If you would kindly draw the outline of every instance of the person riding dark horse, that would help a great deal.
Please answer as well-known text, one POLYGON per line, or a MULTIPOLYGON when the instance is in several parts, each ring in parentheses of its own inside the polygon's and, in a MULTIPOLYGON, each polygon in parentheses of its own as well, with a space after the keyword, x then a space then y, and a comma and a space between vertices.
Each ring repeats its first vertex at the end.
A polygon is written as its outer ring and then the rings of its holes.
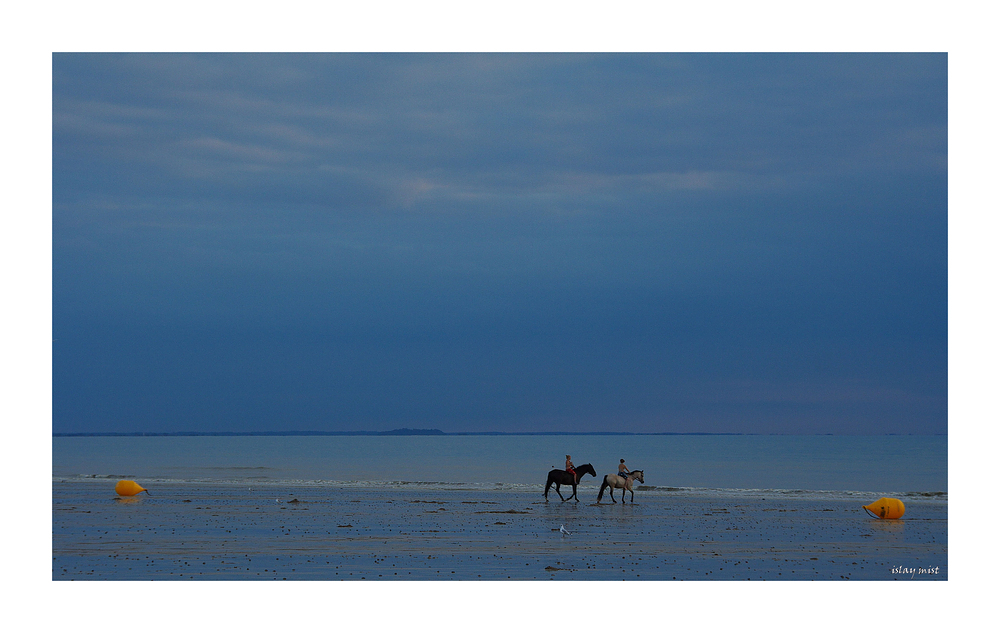
POLYGON ((574 478, 574 482, 578 484, 579 482, 579 477, 578 477, 573 464, 571 460, 571 456, 567 454, 566 457, 566 471, 572 474, 574 478))
POLYGON ((587 474, 596 477, 596 471, 590 463, 574 468, 572 473, 568 470, 556 469, 549 471, 544 494, 547 502, 548 493, 551 486, 555 484, 557 493, 563 501, 568 500, 561 495, 560 489, 560 485, 569 485, 573 487, 573 492, 569 498, 579 500, 577 493, 578 477, 587 474))

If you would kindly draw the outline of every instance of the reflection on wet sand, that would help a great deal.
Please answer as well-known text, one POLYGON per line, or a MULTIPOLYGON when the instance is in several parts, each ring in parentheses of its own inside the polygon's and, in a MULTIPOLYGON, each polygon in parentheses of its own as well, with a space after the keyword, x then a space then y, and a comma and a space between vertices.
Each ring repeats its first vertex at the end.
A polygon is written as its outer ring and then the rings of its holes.
POLYGON ((938 567, 940 572, 915 579, 947 579, 947 503, 938 500, 908 501, 906 520, 892 521, 871 520, 855 502, 800 499, 704 499, 687 496, 637 495, 635 504, 544 501, 540 492, 363 490, 300 486, 293 490, 262 487, 162 484, 154 497, 110 498, 104 483, 53 482, 53 579, 346 579, 350 580, 507 579, 605 580, 738 579, 893 579, 893 566, 938 567), (573 535, 565 538, 560 525, 573 535))

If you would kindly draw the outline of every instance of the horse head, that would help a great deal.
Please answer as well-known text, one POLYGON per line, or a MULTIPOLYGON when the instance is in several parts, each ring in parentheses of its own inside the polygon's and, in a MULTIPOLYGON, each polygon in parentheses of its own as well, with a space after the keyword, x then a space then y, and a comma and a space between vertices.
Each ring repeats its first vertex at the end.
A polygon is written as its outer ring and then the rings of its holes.
POLYGON ((591 464, 587 463, 588 464, 584 464, 577 468, 577 470, 581 478, 585 474, 589 474, 592 476, 596 477, 596 471, 591 464))
POLYGON ((639 482, 644 484, 644 480, 643 476, 644 474, 642 470, 634 470, 630 472, 634 475, 634 479, 637 479, 639 482))

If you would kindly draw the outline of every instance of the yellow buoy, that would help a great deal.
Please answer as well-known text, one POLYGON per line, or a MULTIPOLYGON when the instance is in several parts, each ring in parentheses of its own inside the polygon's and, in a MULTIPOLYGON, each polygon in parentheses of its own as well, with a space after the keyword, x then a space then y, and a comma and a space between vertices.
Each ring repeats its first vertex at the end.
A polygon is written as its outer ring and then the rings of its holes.
POLYGON ((863 507, 879 518, 884 519, 897 519, 903 516, 905 509, 903 502, 898 499, 892 498, 885 498, 883 497, 869 505, 863 507))
POLYGON ((144 491, 148 494, 150 493, 134 481, 128 480, 121 480, 116 484, 115 491, 118 494, 122 496, 133 496, 144 491))

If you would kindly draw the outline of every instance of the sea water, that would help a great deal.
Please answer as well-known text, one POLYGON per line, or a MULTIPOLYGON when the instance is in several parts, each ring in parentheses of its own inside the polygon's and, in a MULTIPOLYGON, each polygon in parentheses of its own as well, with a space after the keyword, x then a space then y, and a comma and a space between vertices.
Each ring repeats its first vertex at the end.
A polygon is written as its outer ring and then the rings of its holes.
POLYGON ((439 435, 435 436, 195 436, 53 437, 52 480, 63 481, 97 478, 138 480, 144 485, 160 482, 215 483, 252 486, 311 485, 470 489, 483 488, 541 492, 549 470, 563 467, 567 453, 577 466, 591 462, 599 477, 584 477, 582 488, 596 488, 604 474, 616 472, 620 458, 632 469, 643 469, 645 484, 636 488, 652 494, 693 495, 759 495, 763 493, 822 498, 869 498, 881 495, 947 501, 947 436, 708 435, 439 435))

